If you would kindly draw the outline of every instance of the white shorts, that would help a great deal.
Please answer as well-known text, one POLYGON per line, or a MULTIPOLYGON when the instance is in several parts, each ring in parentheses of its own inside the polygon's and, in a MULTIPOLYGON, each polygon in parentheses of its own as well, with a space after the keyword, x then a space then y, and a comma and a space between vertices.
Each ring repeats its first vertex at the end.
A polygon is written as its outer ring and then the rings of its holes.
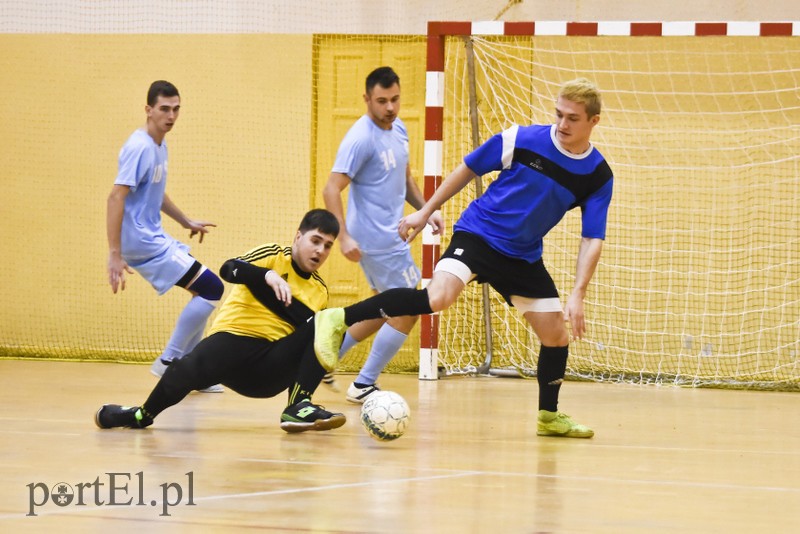
POLYGON ((196 261, 189 253, 190 248, 185 244, 175 240, 164 252, 155 257, 136 264, 129 263, 130 267, 134 269, 155 288, 159 295, 164 294, 181 279, 196 261))
POLYGON ((387 253, 371 254, 362 253, 360 265, 372 289, 379 292, 397 288, 416 288, 421 278, 421 273, 411 257, 410 249, 406 248, 387 253))

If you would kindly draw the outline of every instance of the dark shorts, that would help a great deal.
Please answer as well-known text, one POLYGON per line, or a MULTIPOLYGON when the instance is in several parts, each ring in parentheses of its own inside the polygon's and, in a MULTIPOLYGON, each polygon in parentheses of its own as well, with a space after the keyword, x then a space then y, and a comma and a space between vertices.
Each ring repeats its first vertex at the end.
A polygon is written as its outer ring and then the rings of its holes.
POLYGON ((291 386, 297 378, 303 353, 307 351, 313 351, 314 321, 300 327, 293 333, 275 341, 254 337, 242 336, 226 332, 217 332, 203 339, 191 352, 168 367, 164 378, 178 383, 186 391, 204 388, 214 384, 222 384, 242 395, 255 398, 273 397, 291 386))
POLYGON ((558 298, 558 291, 542 260, 531 263, 524 260, 507 256, 490 247, 486 242, 477 235, 465 232, 455 232, 447 248, 440 258, 439 262, 447 258, 463 263, 475 276, 474 280, 480 283, 488 283, 511 305, 511 295, 536 299, 558 298))

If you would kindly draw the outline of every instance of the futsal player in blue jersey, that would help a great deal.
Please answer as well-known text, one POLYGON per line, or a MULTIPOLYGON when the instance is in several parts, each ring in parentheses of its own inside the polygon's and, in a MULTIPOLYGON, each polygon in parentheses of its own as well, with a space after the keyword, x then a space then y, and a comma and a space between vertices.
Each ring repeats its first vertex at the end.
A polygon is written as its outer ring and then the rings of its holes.
MULTIPOLYGON (((342 253, 348 259, 359 264, 372 290, 378 292, 394 288, 415 288, 420 280, 420 271, 413 261, 408 243, 397 234, 397 223, 403 216, 405 202, 420 210, 426 202, 411 173, 409 162, 409 139, 405 124, 398 116, 400 108, 400 78, 390 67, 378 67, 366 77, 364 100, 367 112, 355 122, 341 142, 333 168, 323 192, 326 208, 337 216, 342 228, 339 238, 342 253), (341 195, 349 187, 346 218, 341 195)), ((365 321, 350 328, 345 335, 339 354, 340 358, 357 343, 377 332, 367 359, 355 381, 347 388, 346 399, 355 403, 363 403, 369 395, 378 390, 376 379, 400 349, 417 320, 415 315, 365 321)), ((440 212, 433 212, 426 219, 436 235, 443 225, 440 212)), ((323 381, 335 389, 332 375, 328 374, 323 381)))
MULTIPOLYGON (((162 226, 161 211, 190 231, 190 238, 198 233, 201 244, 204 236, 214 224, 205 221, 189 219, 166 194, 168 158, 165 136, 173 127, 180 112, 180 96, 176 87, 169 82, 161 80, 152 83, 147 94, 146 125, 132 134, 120 150, 118 174, 107 202, 107 235, 109 246, 108 273, 112 291, 125 290, 127 273, 132 274, 134 270, 150 283, 160 295, 174 286, 182 287, 192 294, 192 298, 179 316, 176 326, 163 352, 151 367, 151 372, 160 377, 170 363, 190 352, 201 339, 207 319, 218 305, 224 291, 222 282, 213 271, 209 270, 189 254, 189 247, 166 233, 162 226)), ((215 385, 203 390, 209 392, 222 392, 222 387, 215 385)))
POLYGON ((569 321, 574 338, 580 339, 585 332, 584 300, 588 286, 598 263, 606 231, 607 214, 612 195, 613 174, 605 159, 590 141, 591 132, 600 119, 601 97, 597 87, 583 78, 566 83, 561 89, 556 102, 556 123, 551 125, 513 126, 491 138, 464 158, 464 162, 451 173, 423 207, 400 221, 398 232, 410 241, 421 231, 431 214, 477 176, 493 171, 501 171, 484 193, 467 207, 455 225, 451 242, 437 264, 430 284, 423 290, 391 290, 346 308, 334 308, 317 313, 315 349, 321 360, 334 360, 346 326, 366 319, 437 312, 451 306, 468 282, 489 283, 526 318, 541 342, 537 374, 539 389, 538 435, 589 438, 595 433, 558 410, 559 392, 565 374, 570 336, 564 321, 569 321), (554 283, 542 261, 542 239, 574 207, 580 207, 582 214, 582 231, 576 266, 575 282, 563 309, 554 283))

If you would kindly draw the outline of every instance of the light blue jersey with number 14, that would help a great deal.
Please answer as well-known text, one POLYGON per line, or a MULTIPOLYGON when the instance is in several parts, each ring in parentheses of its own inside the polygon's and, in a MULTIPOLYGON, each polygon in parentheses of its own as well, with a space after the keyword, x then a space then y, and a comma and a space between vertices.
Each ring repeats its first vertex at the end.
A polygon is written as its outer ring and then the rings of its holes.
POLYGON ((396 227, 403 216, 406 193, 406 171, 409 158, 408 137, 406 127, 400 118, 395 119, 390 130, 384 130, 378 126, 365 114, 353 124, 340 145, 332 171, 345 174, 351 179, 347 208, 346 225, 348 233, 357 241, 362 252, 372 254, 405 249, 409 247, 399 236, 396 227))

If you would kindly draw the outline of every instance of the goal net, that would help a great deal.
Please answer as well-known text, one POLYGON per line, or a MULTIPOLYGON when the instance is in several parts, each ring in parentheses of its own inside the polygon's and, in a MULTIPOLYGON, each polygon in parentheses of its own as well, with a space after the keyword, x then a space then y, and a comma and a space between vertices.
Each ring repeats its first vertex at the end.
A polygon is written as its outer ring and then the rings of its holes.
MULTIPOLYGON (((615 187, 603 253, 586 299, 587 337, 571 343, 568 372, 571 377, 615 381, 796 389, 800 383, 800 38, 790 36, 503 36, 445 37, 444 64, 442 167, 446 176, 473 147, 473 134, 480 143, 512 124, 552 123, 557 92, 563 82, 582 75, 594 81, 603 93, 604 109, 592 140, 615 172, 615 187), (477 133, 470 118, 470 84, 476 94, 477 133)), ((456 305, 440 315, 438 348, 440 361, 450 375, 473 371, 486 361, 487 335, 491 340, 491 369, 535 375, 539 346, 523 318, 507 306, 495 291, 489 291, 490 329, 485 331, 482 287, 471 283, 456 305)), ((580 233, 580 209, 575 209, 545 238, 544 261, 565 301, 572 288, 580 233)), ((447 232, 477 192, 469 186, 443 207, 447 232)), ((442 251, 449 239, 448 233, 442 237, 442 251)), ((484 188, 495 177, 483 177, 484 188)))

